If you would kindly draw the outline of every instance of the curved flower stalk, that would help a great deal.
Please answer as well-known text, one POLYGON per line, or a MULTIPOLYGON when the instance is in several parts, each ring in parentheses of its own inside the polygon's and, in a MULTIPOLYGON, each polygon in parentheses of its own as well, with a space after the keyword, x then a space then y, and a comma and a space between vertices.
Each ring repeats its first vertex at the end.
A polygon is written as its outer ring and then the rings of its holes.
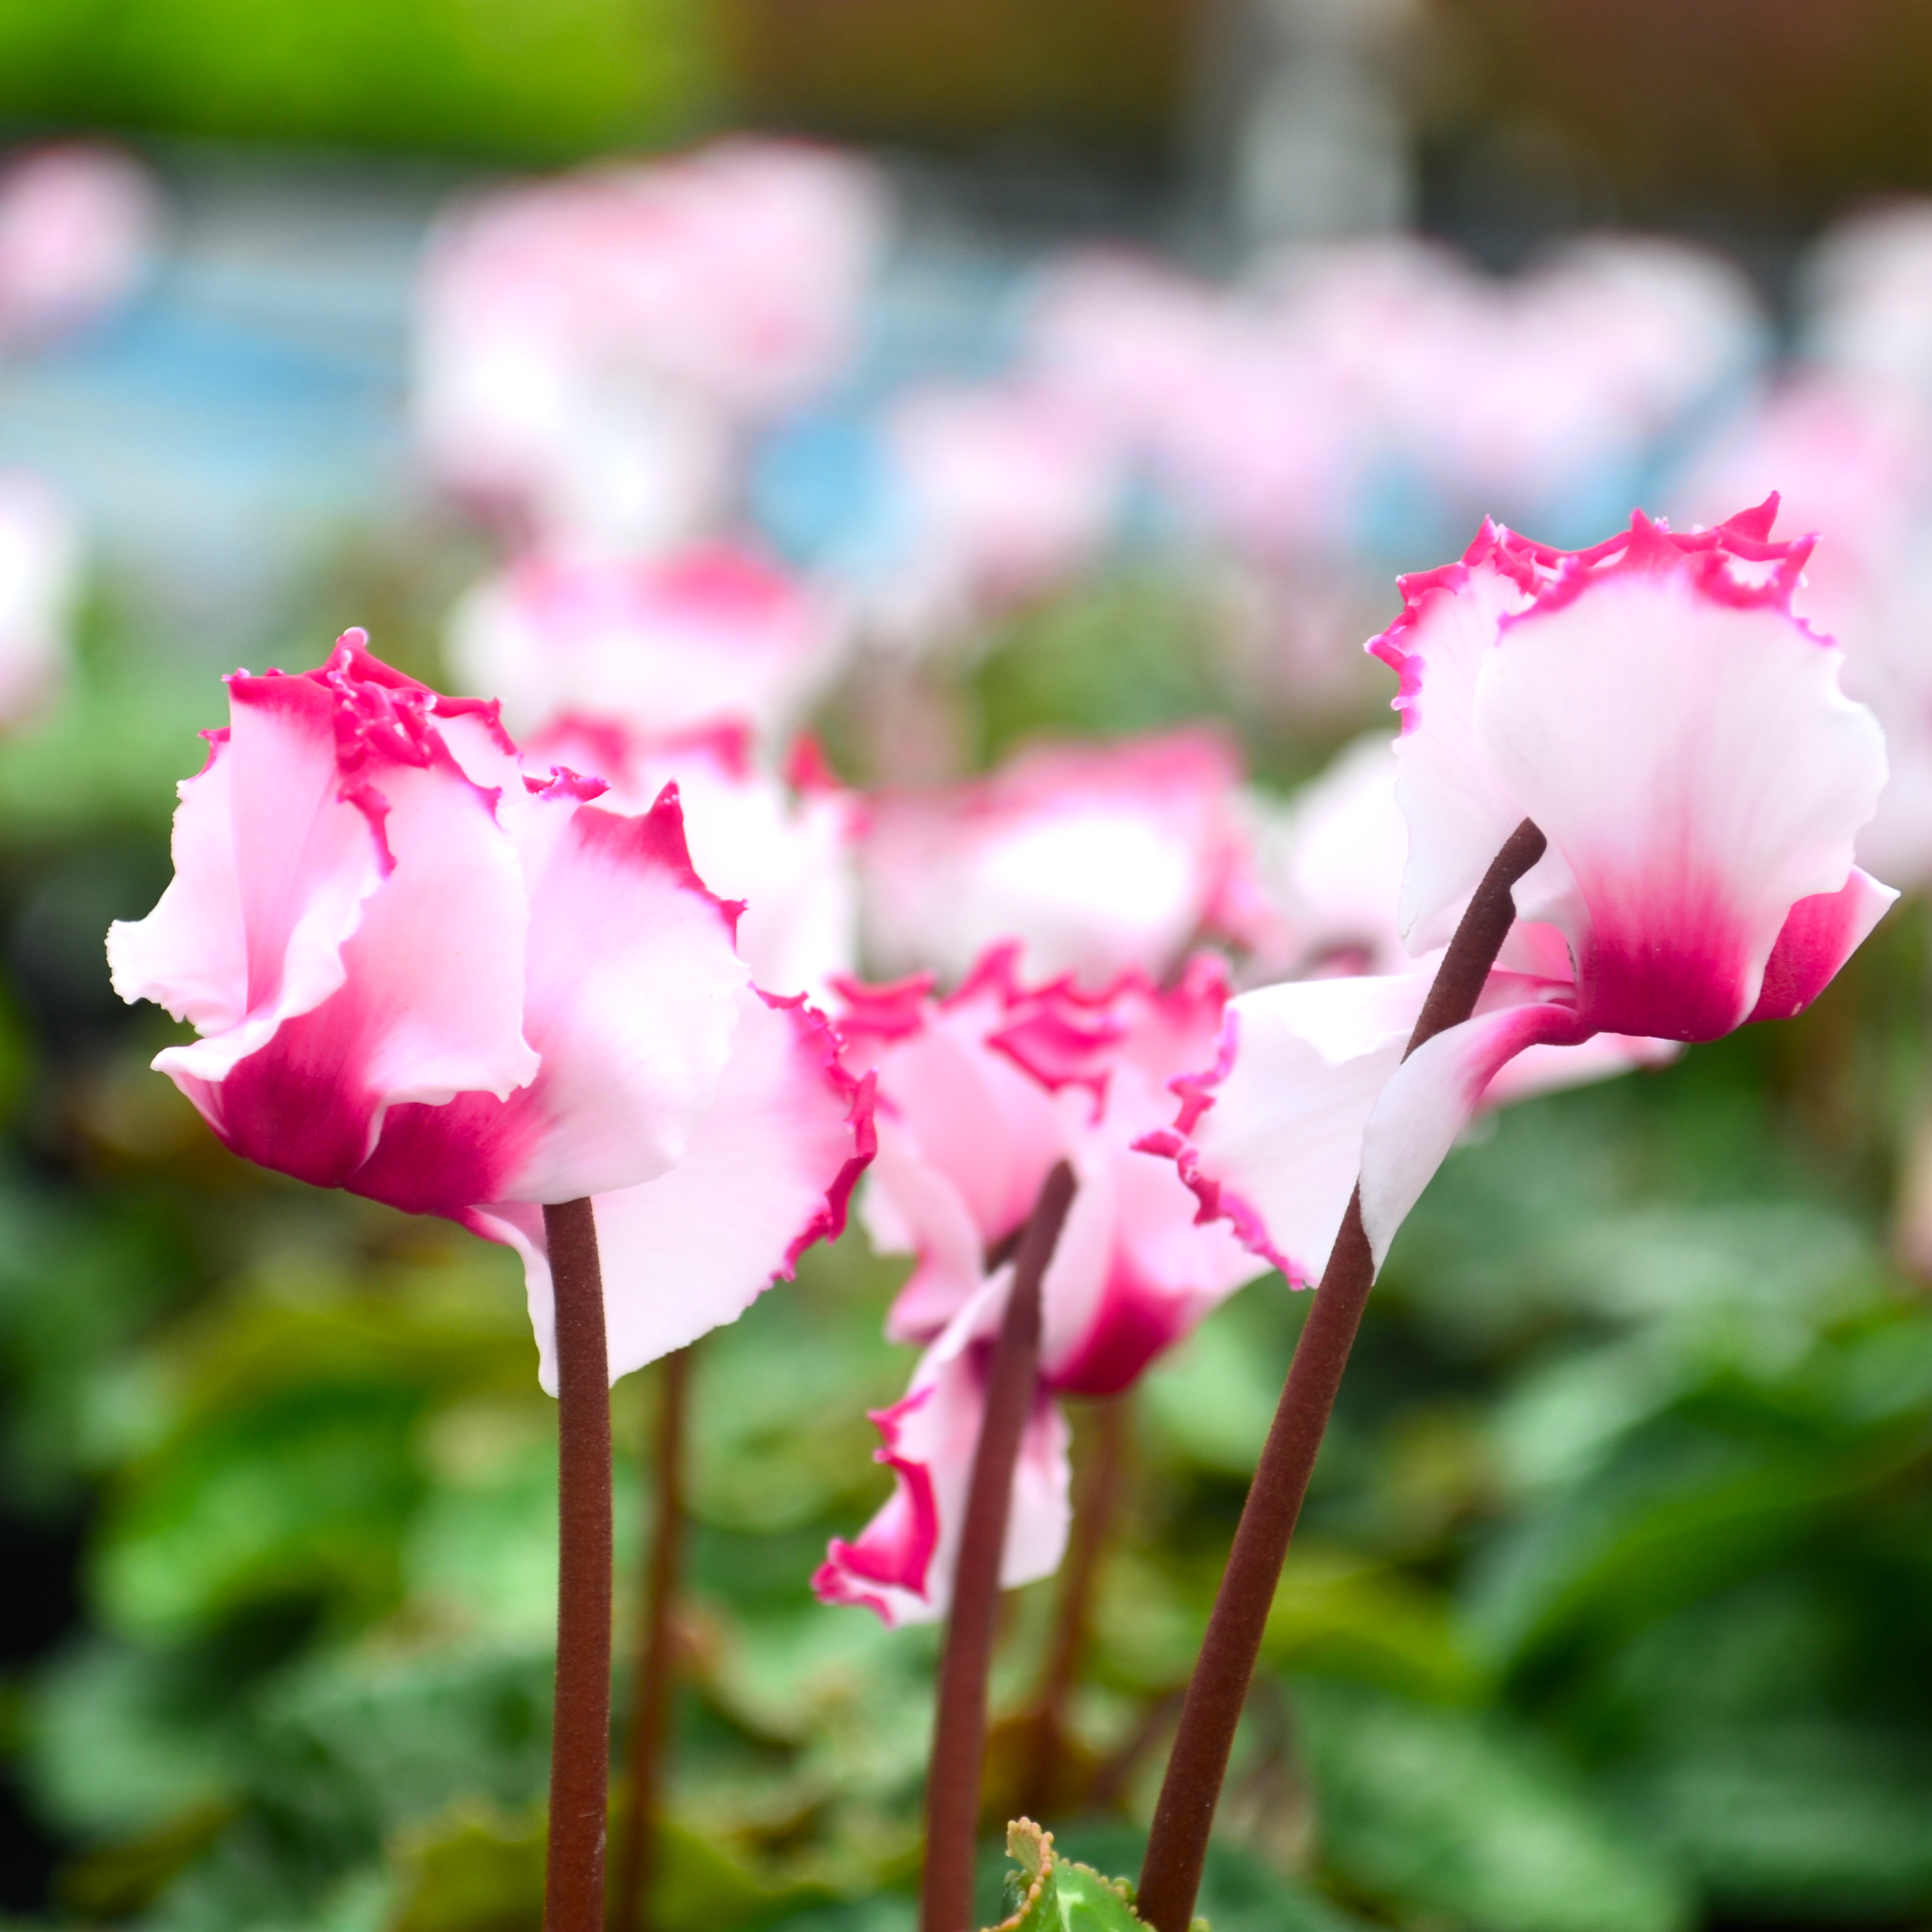
POLYGON ((985 1398, 986 1360, 1011 1288, 1013 1244, 1054 1163, 1069 1162, 1078 1186, 1043 1283, 1038 1390, 1021 1456, 1002 1575, 1010 1586, 1050 1574, 1060 1562, 1068 1523, 1066 1432, 1054 1397, 1117 1394, 1229 1293, 1265 1269, 1226 1228, 1198 1222, 1195 1202, 1168 1163, 1136 1150, 1136 1142, 1171 1118, 1170 1080, 1214 1046, 1228 995, 1224 968, 1200 955, 1171 991, 1134 974, 1092 995, 1065 980, 1030 986, 1019 977, 1016 948, 994 950, 958 992, 940 998, 925 980, 877 991, 848 986, 842 1026, 851 1058, 878 1081, 880 1152, 863 1211, 874 1245, 918 1258, 887 1320, 889 1336, 926 1346, 907 1397, 876 1416, 897 1492, 856 1540, 836 1542, 814 1586, 826 1600, 863 1603, 893 1623, 934 1620, 946 1614, 964 1489, 985 1398))
POLYGON ((36 347, 82 328, 115 310, 135 292, 150 266, 160 221, 159 197, 148 172, 130 156, 112 148, 77 141, 34 149, 10 158, 0 172, 0 350, 36 347))
POLYGON ((201 1036, 156 1059, 235 1152, 298 1178, 452 1219, 524 1252, 547 1386, 551 1377, 550 1286, 538 1232, 542 1204, 592 1197, 608 1276, 614 1374, 638 1366, 740 1312, 811 1238, 837 1226, 868 1137, 863 1107, 821 1017, 801 1002, 762 995, 733 945, 736 908, 710 893, 692 867, 674 790, 641 814, 622 815, 597 802, 604 786, 565 770, 530 774, 488 704, 440 697, 376 660, 352 631, 319 671, 230 679, 232 724, 213 736, 208 764, 182 788, 173 883, 148 919, 113 927, 108 946, 117 991, 165 1006, 201 1036))
POLYGON ((761 743, 779 742, 840 666, 850 629, 842 611, 747 550, 710 544, 650 562, 562 553, 526 554, 472 587, 452 610, 446 639, 452 669, 466 685, 498 694, 511 728, 526 734, 572 713, 618 722, 632 732, 655 739, 744 723, 761 743))
POLYGON ((536 734, 529 742, 532 756, 605 778, 613 809, 644 811, 669 784, 676 785, 685 808, 692 859, 700 874, 743 907, 736 925, 737 948, 760 988, 826 1001, 834 980, 855 969, 858 925, 857 842, 864 823, 864 802, 832 778, 810 740, 799 742, 784 783, 756 764, 748 728, 730 727, 649 738, 597 718, 571 714, 536 734))
MULTIPOLYGON (((1412 940, 1454 919, 1456 932, 1408 1045, 1366 1114, 1357 1190, 1335 1218, 1333 1247, 1246 1510, 1177 1738, 1142 1878, 1143 1909, 1160 1932, 1185 1932, 1221 1775, 1300 1498, 1368 1292, 1394 1234, 1498 1072, 1532 1044, 1572 1048, 1606 1031, 1693 1042, 1800 1011, 1819 994, 1896 896, 1853 865, 1853 842, 1886 782, 1884 742, 1875 720, 1839 689, 1840 652, 1792 614, 1790 602, 1810 544, 1771 539, 1775 500, 1712 530, 1680 536, 1638 514, 1628 532, 1582 554, 1558 554, 1487 526, 1460 563, 1404 582, 1404 614, 1370 648, 1400 673, 1404 728, 1398 794, 1412 834, 1401 915, 1412 940)), ((1210 1214, 1229 1218, 1260 1252, 1285 1252, 1309 1238, 1312 1203, 1303 1175, 1300 1124, 1278 1100, 1286 1056, 1275 988, 1234 1016, 1222 1059, 1205 1079, 1186 1082, 1171 1150, 1210 1214)))
POLYGON ((1165 976, 1201 937, 1246 937, 1268 917, 1250 869, 1246 836, 1234 796, 1240 769, 1234 751, 1215 732, 1194 728, 1108 746, 1042 746, 1022 752, 990 776, 934 792, 886 793, 875 800, 861 861, 868 954, 886 971, 933 970, 945 980, 962 980, 988 948, 1011 938, 1024 945, 1025 970, 1041 978, 1071 973, 1090 987, 1104 986, 1126 971, 1165 976))
POLYGON ((28 472, 0 472, 0 724, 12 724, 33 715, 49 699, 64 676, 68 662, 71 625, 82 550, 79 529, 64 503, 46 484, 28 472))
POLYGON ((806 400, 837 376, 856 346, 861 302, 885 227, 885 198, 879 178, 861 161, 801 144, 737 137, 650 165, 608 165, 490 195, 454 210, 432 239, 418 302, 415 413, 428 463, 447 488, 520 537, 572 536, 631 554, 650 554, 715 530, 728 509, 739 446, 746 426, 806 400))

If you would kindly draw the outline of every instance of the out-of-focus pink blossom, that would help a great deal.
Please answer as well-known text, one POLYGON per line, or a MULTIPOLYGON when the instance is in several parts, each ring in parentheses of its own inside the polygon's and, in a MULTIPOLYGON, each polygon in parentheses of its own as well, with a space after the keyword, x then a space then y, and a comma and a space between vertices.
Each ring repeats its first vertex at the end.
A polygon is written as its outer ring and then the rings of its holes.
POLYGON ((1008 386, 916 388, 897 400, 886 422, 886 443, 903 528, 902 551, 890 576, 872 592, 872 629, 889 643, 921 643, 966 630, 1011 605, 1048 590, 1090 561, 1107 534, 1120 478, 1114 443, 1078 411, 1037 388, 1008 386))
POLYGON ((880 1150, 863 1213, 876 1246, 916 1256, 917 1264, 888 1317, 889 1336, 927 1346, 905 1399, 875 1416, 897 1483, 894 1496, 855 1541, 836 1541, 815 1584, 826 1600, 866 1604, 892 1623, 927 1621, 945 1614, 991 1352, 1012 1279, 1012 1246, 1054 1162, 1070 1162, 1078 1186, 1043 1285, 1040 1384, 1016 1479, 1002 1575, 1010 1586, 1049 1573, 1060 1561, 1068 1518, 1065 1428, 1054 1396, 1115 1394, 1262 1266, 1225 1228, 1196 1220, 1195 1201, 1169 1162, 1136 1150, 1172 1115, 1168 1082, 1213 1053, 1227 994, 1224 968, 1201 955, 1167 992, 1136 974, 1091 995, 1064 981, 1028 987, 1010 946, 990 954, 956 994, 937 999, 926 981, 876 991, 850 986, 842 1025, 851 1057, 878 1080, 880 1150))
POLYGON ((1214 731, 1196 728, 1108 746, 1044 746, 1022 752, 991 776, 940 791, 884 794, 876 799, 862 860, 866 946, 874 962, 888 973, 927 969, 958 981, 989 946, 1009 939, 1022 943, 1030 974, 1072 974, 1097 987, 1131 970, 1163 976, 1198 937, 1245 936, 1267 916, 1252 876, 1244 828, 1234 797, 1240 771, 1234 751, 1214 731))
POLYGON ((1467 274, 1434 316, 1426 350, 1409 365, 1414 386, 1388 399, 1402 447, 1457 501, 1537 506, 1556 501, 1607 469, 1621 482, 1655 440, 1751 370, 1761 350, 1762 318, 1741 274, 1683 244, 1652 238, 1598 237, 1581 240, 1545 266, 1507 283, 1467 274))
POLYGON ((1836 225, 1817 243, 1805 266, 1802 345, 1809 360, 1837 374, 1916 391, 1922 401, 1932 402, 1932 200, 1901 199, 1866 211, 1836 225))
MULTIPOLYGON (((1363 1216, 1377 1260, 1498 1072, 1531 1046, 1573 1048, 1606 1033, 1665 1040, 1707 1040, 1751 1020, 1789 1017, 1810 1004, 1897 896, 1853 865, 1853 836, 1874 810, 1886 772, 1877 722, 1839 690, 1840 652, 1790 608, 1810 544, 1772 540, 1774 500, 1708 531, 1678 536, 1638 515, 1630 531, 1582 554, 1559 554, 1487 525, 1461 562, 1404 581, 1404 614, 1371 648, 1401 675, 1399 796, 1411 833, 1401 910, 1411 942, 1445 934, 1505 840, 1526 818, 1546 835, 1546 854, 1514 887, 1519 920, 1475 1014, 1394 1066, 1359 1137, 1363 1216)), ((1302 1139, 1272 1123, 1286 1070, 1282 1012, 1310 989, 1275 987, 1235 1003, 1227 1051, 1184 1106, 1174 1156, 1213 1207, 1268 1253, 1309 1226, 1302 1139)))
POLYGON ((614 723, 569 716, 529 740, 530 757, 596 776, 609 782, 610 808, 635 813, 649 810, 668 784, 678 788, 692 859, 700 875, 743 908, 736 922, 737 947, 758 985, 766 991, 824 999, 835 976, 850 974, 856 965, 858 917, 856 844, 863 815, 859 797, 808 768, 788 787, 756 764, 746 730, 728 727, 660 739, 643 739, 614 723))
POLYGON ((690 866, 674 791, 634 817, 594 803, 603 786, 564 771, 529 776, 490 704, 441 698, 373 658, 352 632, 319 671, 230 678, 231 717, 200 774, 182 784, 172 885, 146 920, 116 924, 107 942, 115 986, 127 1000, 152 999, 194 1024, 200 1037, 156 1059, 235 1152, 296 1178, 453 1220, 523 1250, 547 1386, 554 1328, 541 1204, 592 1196, 604 1256, 612 1371, 617 1375, 739 1313, 810 1239, 841 1224, 845 1196, 870 1149, 868 1095, 844 1072, 824 1019, 803 1004, 761 996, 732 946, 735 908, 710 894, 690 866))
POLYGON ((1249 286, 1220 292, 1123 256, 1076 256, 1045 278, 1032 317, 1029 352, 1039 378, 1137 455, 1211 533, 1255 556, 1344 552, 1364 539, 1374 491, 1391 477, 1427 484, 1439 500, 1540 507, 1566 500, 1607 474, 1619 484, 1654 443, 1750 371, 1762 351, 1762 319, 1742 277, 1708 256, 1665 241, 1592 237, 1534 271, 1505 281, 1487 277, 1439 244, 1402 236, 1300 248, 1280 258, 1249 286))
POLYGON ((1347 541, 1358 472, 1374 437, 1376 417, 1365 395, 1285 334, 1252 301, 1186 280, 1160 265, 1102 253, 1072 257, 1043 277, 1030 316, 1029 358, 1039 382, 1159 478, 1207 532, 1258 550, 1334 547, 1347 541))
POLYGON ((116 308, 134 292, 149 266, 159 222, 159 200, 147 171, 124 152, 75 142, 34 150, 12 158, 0 171, 0 349, 35 346, 84 326, 116 308))
POLYGON ((884 230, 884 196, 876 174, 857 159, 800 144, 738 137, 650 165, 610 165, 491 195, 455 211, 433 239, 422 281, 417 348, 417 423, 431 467, 455 491, 530 533, 573 533, 636 551, 660 548, 705 532, 724 506, 740 425, 801 402, 836 377, 856 345, 862 296, 884 230))
POLYGON ((70 628, 77 586, 82 546, 78 527, 61 499, 38 478, 22 471, 0 472, 0 723, 12 723, 32 714, 49 697, 64 674, 68 659, 70 628))
POLYGON ((617 720, 647 740, 747 722, 760 736, 782 736, 838 668, 848 632, 844 615, 824 598, 746 551, 720 545, 691 549, 654 562, 565 554, 527 554, 487 578, 459 601, 450 618, 447 650, 457 679, 472 688, 497 692, 512 728, 527 731, 569 713, 617 720))

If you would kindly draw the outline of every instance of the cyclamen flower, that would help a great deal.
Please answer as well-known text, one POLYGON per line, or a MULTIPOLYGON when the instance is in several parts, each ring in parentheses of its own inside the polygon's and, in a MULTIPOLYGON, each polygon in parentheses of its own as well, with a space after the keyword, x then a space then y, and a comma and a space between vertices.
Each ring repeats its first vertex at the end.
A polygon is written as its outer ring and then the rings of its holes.
POLYGON ((1106 746, 1044 746, 1023 752, 989 776, 935 792, 886 794, 877 799, 862 859, 868 946, 886 971, 930 969, 946 980, 958 980, 988 947, 1010 938, 1023 942, 1026 971, 1044 977, 1070 972, 1098 987, 1130 970, 1164 976, 1201 935, 1245 936, 1267 914, 1250 874, 1246 838, 1234 795, 1240 772, 1235 754, 1220 736, 1198 728, 1106 746))
POLYGON ((689 734, 646 739, 606 721, 572 715, 538 733, 528 745, 532 756, 601 777, 609 783, 611 809, 645 811, 668 784, 675 784, 682 802, 692 860, 700 876, 744 906, 736 923, 737 947, 758 984, 766 991, 824 998, 835 978, 855 969, 859 917, 855 844, 862 820, 862 803, 824 771, 808 740, 795 753, 788 784, 757 766, 746 728, 725 726, 689 734))
POLYGON ((526 555, 475 586, 458 603, 449 620, 448 654, 458 678, 472 688, 497 692, 512 727, 525 732, 573 712, 617 720, 631 730, 653 738, 747 722, 761 738, 782 734, 836 670, 846 633, 841 616, 820 598, 752 554, 725 545, 695 548, 654 562, 544 554, 526 555))
MULTIPOLYGON (((1391 1074, 1358 1140, 1364 1219, 1378 1264, 1400 1224, 1498 1072, 1532 1046, 1574 1047, 1606 1032, 1680 1041, 1708 1040, 1750 1021, 1792 1016, 1814 1000, 1897 895, 1852 864, 1854 836, 1874 812, 1886 772, 1877 723, 1839 690, 1840 651, 1792 614, 1790 602, 1810 544, 1771 540, 1775 500, 1712 530, 1678 536, 1638 514, 1628 532, 1583 553, 1559 554, 1487 525, 1460 563, 1404 581, 1405 612, 1370 648, 1401 674, 1399 797, 1411 832, 1401 914, 1412 944, 1446 936, 1490 862, 1525 818, 1546 834, 1547 853, 1514 889, 1519 920, 1474 1018, 1436 1036, 1391 1074)), ((1210 1211, 1232 1218, 1262 1252, 1277 1252, 1306 1208, 1298 1166, 1302 1144, 1280 1120, 1278 1095, 1295 1061, 1282 1016, 1308 988, 1272 988, 1235 1003, 1220 1064, 1190 1084, 1172 1150, 1210 1211)), ((1346 1195, 1324 1203, 1322 1223, 1338 1226, 1346 1195)))
POLYGON ((116 989, 191 1021, 200 1036, 155 1060, 236 1153, 301 1179, 455 1220, 522 1253, 546 1387, 554 1387, 553 1317, 542 1205, 591 1196, 602 1254, 614 1377, 736 1317, 809 1241, 842 1226, 845 1197, 871 1149, 868 1094, 843 1071, 824 1018, 803 1003, 762 996, 732 945, 736 908, 711 894, 691 867, 674 790, 642 814, 622 815, 595 802, 605 788, 566 770, 528 774, 490 704, 440 697, 376 660, 352 631, 320 670, 229 679, 232 714, 199 776, 183 783, 174 833, 175 880, 146 920, 113 926, 107 944, 116 989))
POLYGON ((1012 1250, 1048 1172, 1063 1157, 1072 1166, 1078 1186, 1043 1286, 1040 1380, 1016 1475, 1002 1579, 1010 1586, 1049 1574, 1059 1563, 1068 1524, 1066 1430, 1055 1396, 1115 1394, 1262 1267, 1224 1227, 1196 1223, 1194 1202, 1172 1166, 1135 1148, 1172 1115, 1168 1082, 1213 1051, 1227 995, 1225 969, 1210 956, 1198 956, 1170 992, 1132 974, 1103 992, 1087 995, 1064 980, 1030 987, 1020 980, 1013 947, 990 953, 957 993, 938 998, 926 980, 875 991, 848 986, 842 1026, 850 1054, 879 1083, 879 1154, 862 1213, 875 1246, 918 1259, 887 1320, 890 1337, 927 1345, 906 1398, 876 1416, 896 1493, 855 1541, 836 1541, 814 1585, 826 1601, 866 1604, 892 1623, 932 1620, 945 1614, 991 1353, 1012 1278, 1012 1250))
POLYGON ((86 143, 70 142, 44 148, 11 158, 0 174, 0 349, 35 346, 80 328, 116 308, 134 292, 148 265, 158 220, 158 195, 146 170, 124 153, 86 143))

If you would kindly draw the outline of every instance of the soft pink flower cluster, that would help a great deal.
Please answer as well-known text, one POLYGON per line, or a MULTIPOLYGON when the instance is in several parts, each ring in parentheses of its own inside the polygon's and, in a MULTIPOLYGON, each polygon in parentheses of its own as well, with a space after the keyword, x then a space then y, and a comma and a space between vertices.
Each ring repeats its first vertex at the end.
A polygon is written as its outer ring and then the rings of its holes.
MULTIPOLYGON (((1044 1283, 1040 1384, 1016 1479, 1002 1580, 1023 1582, 1058 1564, 1067 1523, 1066 1434, 1055 1395, 1117 1393, 1264 1262, 1304 1286, 1318 1277, 1357 1186, 1376 1261, 1479 1107, 1654 1059, 1750 1021, 1790 1016, 1815 999, 1896 896, 1853 865, 1853 841, 1885 784, 1884 744, 1871 714, 1839 691, 1841 654, 1790 608, 1810 543, 1774 541, 1770 502, 1714 530, 1680 536, 1645 518, 1591 551, 1561 554, 1488 525, 1460 563, 1405 581, 1403 615, 1370 647, 1400 675, 1394 802, 1408 831, 1399 878, 1376 850, 1306 957, 1327 972, 1229 997, 1224 968, 1198 956, 1164 993, 1140 972, 1094 992, 1070 977, 1028 986, 1009 949, 991 953, 950 998, 920 981, 879 994, 848 988, 844 1026, 879 1083, 880 1154, 866 1210, 875 1243, 917 1257, 888 1332, 926 1346, 906 1398, 877 1416, 896 1492, 863 1534, 834 1545, 817 1585, 828 1600, 863 1603, 896 1623, 941 1616, 946 1606, 994 1336, 1012 1282, 1012 1238, 1054 1161, 1070 1161, 1081 1187, 1044 1283), (1394 973, 1333 970, 1385 962, 1390 926, 1418 947, 1444 941, 1491 860, 1526 818, 1546 835, 1546 856, 1515 887, 1518 922, 1472 1016, 1404 1058, 1439 955, 1394 973)), ((1387 752, 1361 748, 1288 836, 1287 872, 1300 884, 1346 873, 1346 813, 1388 836, 1387 752)))
POLYGON ((134 292, 148 268, 159 223, 159 197, 146 170, 130 157, 112 149, 80 142, 28 150, 0 166, 0 351, 39 346, 68 334, 111 312, 134 292))
POLYGON ((875 1246, 914 1258, 888 1332, 924 1350, 905 1399, 877 1417, 896 1488, 872 1525, 830 1551, 818 1588, 901 1622, 943 1615, 1015 1246, 1049 1170, 1066 1162, 1078 1187, 1043 1283, 1040 1376, 1016 1480, 1003 1574, 1018 1583, 1058 1564, 1069 1517, 1063 1396, 1116 1394, 1262 1268, 1316 1279, 1357 1186, 1376 1260, 1478 1108, 1656 1058, 1811 1002, 1896 896, 1852 861, 1886 778, 1880 728, 1839 686, 1842 654, 1792 610, 1810 542, 1774 539, 1774 502, 1688 536, 1645 518, 1592 550, 1563 554, 1487 524, 1460 562, 1404 580, 1402 614, 1369 648, 1398 674, 1396 748, 1364 745, 1261 838, 1221 741, 1188 732, 1114 748, 1042 750, 960 790, 856 801, 806 758, 781 782, 755 766, 752 720, 651 739, 608 717, 556 716, 520 752, 490 702, 441 698, 376 662, 352 632, 320 671, 230 680, 232 722, 182 794, 173 884, 149 918, 110 935, 116 986, 192 1021, 200 1036, 157 1060, 235 1150, 300 1178, 455 1220, 523 1254, 547 1374, 551 1317, 542 1206, 589 1196, 604 1252, 615 1373, 734 1317, 810 1240, 838 1231, 854 1180, 877 1153, 864 1216, 875 1246), (1516 924, 1471 1017, 1404 1058, 1444 942, 1498 851, 1526 819, 1548 843, 1515 890, 1516 924), (849 976, 854 845, 884 939, 938 972, 880 987, 849 976), (1201 940, 1299 974, 1236 994, 1228 962, 1201 940), (834 1019, 805 998, 829 986, 834 1019))
POLYGON ((1036 380, 1162 477, 1209 530, 1251 553, 1346 549, 1357 541, 1360 494, 1379 471, 1406 470, 1454 503, 1540 508, 1606 466, 1622 466, 1756 360, 1762 325, 1743 280, 1708 257, 1669 242, 1606 238, 1586 240, 1539 268, 1508 283, 1490 280, 1440 245, 1401 237, 1309 249, 1285 257, 1232 292, 1190 281, 1156 262, 1114 255, 1072 259, 1043 278, 1031 332, 1036 380))

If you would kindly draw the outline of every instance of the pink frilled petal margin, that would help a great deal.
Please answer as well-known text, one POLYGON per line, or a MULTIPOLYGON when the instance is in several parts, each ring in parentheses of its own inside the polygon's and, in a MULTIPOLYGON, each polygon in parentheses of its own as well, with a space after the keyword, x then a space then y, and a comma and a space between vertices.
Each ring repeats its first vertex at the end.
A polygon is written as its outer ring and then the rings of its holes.
MULTIPOLYGON (((872 1076, 855 1081, 841 1064, 837 1043, 824 1017, 798 996, 782 1000, 747 988, 740 996, 736 1030, 715 1101, 676 1167, 652 1181, 592 1197, 604 1276, 610 1376, 614 1379, 736 1318, 776 1280, 789 1280, 803 1250, 842 1232, 853 1186, 876 1150, 872 1076)), ((554 1388, 554 1313, 539 1208, 499 1203, 465 1217, 475 1232, 514 1247, 522 1256, 544 1388, 554 1388)))
MULTIPOLYGON (((925 1354, 905 1398, 872 1416, 883 1438, 875 1458, 894 1472, 895 1493, 856 1540, 835 1539, 812 1583, 821 1602, 867 1606, 890 1626, 938 1621, 947 1609, 974 1451, 983 1413, 992 1340, 1003 1315, 1012 1274, 1010 1265, 992 1278, 925 1354)), ((1021 1443, 1000 1579, 1002 1588, 1014 1588, 1052 1574, 1064 1553, 1070 1518, 1067 1426, 1057 1404, 1043 1386, 1039 1390, 1021 1443)))
POLYGON ((674 789, 644 814, 625 818, 588 802, 604 789, 566 772, 526 778, 490 705, 440 697, 371 657, 352 632, 317 671, 230 679, 232 722, 201 774, 182 786, 173 882, 148 920, 116 926, 108 944, 117 989, 194 1020, 204 1036, 157 1058, 236 1152, 320 1185, 339 1185, 406 1209, 457 1216, 490 1201, 556 1202, 646 1181, 677 1160, 716 1093, 747 976, 732 947, 736 908, 710 894, 692 869, 674 789))
MULTIPOLYGON (((1576 962, 1576 1007, 1593 1030, 1682 1040, 1713 1038, 1757 1013, 1771 957, 1799 902, 1844 892, 1856 833, 1874 811, 1886 767, 1876 722, 1839 690, 1840 652, 1793 614, 1791 604, 1812 540, 1772 541, 1775 498, 1714 528, 1680 536, 1638 514, 1628 530, 1586 552, 1556 553, 1487 524, 1461 563, 1405 581, 1403 615, 1370 646, 1400 676, 1398 796, 1411 830, 1402 922, 1412 946, 1440 940, 1510 826, 1528 817, 1546 834, 1550 850, 1515 892, 1522 917, 1559 928, 1576 962)), ((1874 904, 1862 888, 1835 914, 1815 907, 1782 946, 1766 1017, 1814 995, 1845 955, 1851 910, 1874 904)))

